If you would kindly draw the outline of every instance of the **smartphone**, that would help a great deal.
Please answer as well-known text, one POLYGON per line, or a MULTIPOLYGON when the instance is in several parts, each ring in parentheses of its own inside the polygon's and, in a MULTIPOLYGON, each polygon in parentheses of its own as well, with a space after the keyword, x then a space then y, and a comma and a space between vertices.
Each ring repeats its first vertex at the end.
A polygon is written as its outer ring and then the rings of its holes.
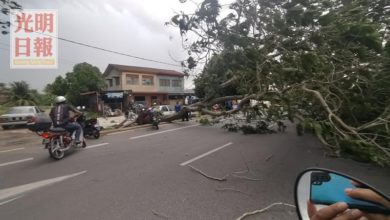
POLYGON ((324 172, 320 171, 320 172, 311 172, 310 196, 310 200, 315 204, 326 205, 330 205, 339 202, 343 202, 347 203, 350 209, 358 209, 365 212, 374 213, 379 213, 383 214, 390 215, 390 209, 387 208, 379 204, 372 202, 358 199, 354 199, 345 194, 345 189, 350 188, 357 188, 353 183, 353 181, 345 177, 336 174, 324 172))

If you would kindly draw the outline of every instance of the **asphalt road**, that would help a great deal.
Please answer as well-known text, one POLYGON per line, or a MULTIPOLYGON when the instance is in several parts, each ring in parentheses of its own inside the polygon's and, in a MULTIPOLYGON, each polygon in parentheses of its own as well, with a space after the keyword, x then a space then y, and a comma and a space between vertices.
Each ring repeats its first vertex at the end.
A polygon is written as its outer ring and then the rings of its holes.
MULTIPOLYGON (((88 140, 89 148, 71 152, 61 161, 53 161, 39 143, 40 138, 25 134, 26 141, 1 139, 0 158, 0 219, 37 219, 41 220, 96 219, 235 219, 246 212, 263 208, 274 202, 283 202, 293 204, 293 190, 295 178, 300 171, 308 167, 318 166, 336 170, 358 177, 377 187, 390 195, 390 169, 359 163, 344 159, 325 158, 317 140, 308 135, 299 138, 291 128, 285 134, 259 135, 243 135, 239 133, 230 133, 217 128, 200 126, 191 123, 175 123, 162 125, 160 130, 141 129, 106 135, 97 140, 88 140), (212 180, 191 169, 188 165, 192 166, 210 176, 222 178, 228 175, 225 182, 212 180), (249 170, 249 172, 238 173, 239 177, 231 175, 235 172, 249 170)), ((295 209, 287 207, 275 207, 269 211, 250 219, 297 219, 295 209)), ((4 136, 11 137, 12 132, 4 136)))

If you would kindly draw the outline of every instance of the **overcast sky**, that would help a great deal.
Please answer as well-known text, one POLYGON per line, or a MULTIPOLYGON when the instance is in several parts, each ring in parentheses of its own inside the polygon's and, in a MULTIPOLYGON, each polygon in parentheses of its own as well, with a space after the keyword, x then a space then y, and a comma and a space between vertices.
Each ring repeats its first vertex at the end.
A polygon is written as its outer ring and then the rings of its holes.
MULTIPOLYGON (((59 18, 58 27, 60 37, 104 48, 137 56, 180 65, 173 59, 180 60, 186 58, 186 54, 181 45, 181 40, 178 28, 163 26, 175 13, 180 11, 193 12, 195 7, 194 0, 182 4, 177 0, 48 0, 19 0, 18 2, 26 9, 57 9, 59 18)), ((62 41, 59 41, 59 51, 58 55, 59 63, 58 69, 23 70, 19 69, 9 69, 9 47, 10 41, 9 36, 1 35, 0 40, 0 82, 8 82, 24 80, 30 84, 32 88, 42 90, 47 83, 51 83, 57 76, 71 71, 75 63, 86 62, 98 67, 103 72, 109 63, 170 69, 182 71, 180 67, 171 66, 145 61, 101 51, 62 41)), ((185 84, 186 88, 193 87, 192 79, 188 79, 185 84)), ((232 2, 232 0, 221 0, 223 4, 232 2)))

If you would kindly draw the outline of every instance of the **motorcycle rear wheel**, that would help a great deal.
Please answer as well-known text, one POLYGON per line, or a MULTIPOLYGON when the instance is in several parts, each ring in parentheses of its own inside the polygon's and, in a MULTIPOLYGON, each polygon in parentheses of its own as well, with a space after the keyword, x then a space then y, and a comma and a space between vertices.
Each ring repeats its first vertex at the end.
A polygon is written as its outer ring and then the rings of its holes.
POLYGON ((98 139, 100 136, 100 132, 99 131, 95 131, 93 135, 95 139, 98 139))
POLYGON ((52 142, 50 147, 48 149, 50 157, 51 157, 56 160, 60 160, 64 158, 65 154, 65 152, 60 150, 59 141, 57 140, 53 140, 53 142, 52 142))

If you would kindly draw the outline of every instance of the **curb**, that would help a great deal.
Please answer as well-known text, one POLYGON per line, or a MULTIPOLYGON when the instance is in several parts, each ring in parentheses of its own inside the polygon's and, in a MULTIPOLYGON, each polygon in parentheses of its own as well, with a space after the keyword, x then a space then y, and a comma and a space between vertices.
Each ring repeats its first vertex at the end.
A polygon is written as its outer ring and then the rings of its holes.
MULTIPOLYGON (((107 135, 107 134, 119 132, 133 130, 147 128, 151 127, 151 124, 146 124, 142 125, 138 125, 124 128, 117 128, 106 130, 103 129, 100 133, 102 134, 100 135, 107 135)), ((160 124, 162 125, 163 124, 171 124, 166 122, 161 122, 160 124)))
MULTIPOLYGON (((103 129, 100 133, 102 134, 100 135, 107 135, 107 134, 119 132, 133 130, 147 128, 151 127, 151 124, 147 124, 143 125, 138 125, 125 128, 112 129, 106 130, 103 129)), ((160 125, 168 124, 172 124, 176 122, 173 121, 171 122, 160 122, 160 125)))
POLYGON ((100 133, 102 134, 100 135, 106 135, 112 133, 120 132, 125 131, 139 129, 146 128, 152 126, 149 124, 145 124, 147 125, 140 125, 134 126, 123 128, 117 128, 106 130, 103 129, 100 133))

